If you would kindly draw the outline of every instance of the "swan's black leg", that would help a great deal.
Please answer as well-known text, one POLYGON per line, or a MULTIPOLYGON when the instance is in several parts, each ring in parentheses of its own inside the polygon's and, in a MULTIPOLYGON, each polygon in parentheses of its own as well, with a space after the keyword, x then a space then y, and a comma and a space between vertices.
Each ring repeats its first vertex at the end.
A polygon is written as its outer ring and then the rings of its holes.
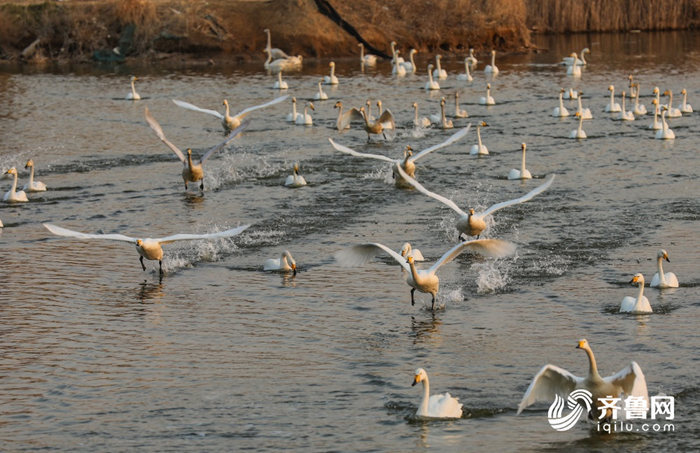
POLYGON ((415 289, 414 287, 411 291, 411 294, 412 306, 416 305, 415 304, 414 295, 415 289))
POLYGON ((143 271, 147 270, 146 269, 146 265, 145 267, 143 260, 144 259, 142 255, 140 258, 140 262, 142 266, 143 271))
POLYGON ((203 178, 200 183, 200 188, 203 192, 204 188, 203 178))
POLYGON ((162 268, 162 260, 159 260, 159 273, 162 278, 163 273, 162 268))
POLYGON ((385 140, 387 140, 386 136, 384 132, 382 132, 382 134, 385 140))
POLYGON ((432 301, 431 310, 434 311, 435 297, 434 293, 432 296, 432 301))

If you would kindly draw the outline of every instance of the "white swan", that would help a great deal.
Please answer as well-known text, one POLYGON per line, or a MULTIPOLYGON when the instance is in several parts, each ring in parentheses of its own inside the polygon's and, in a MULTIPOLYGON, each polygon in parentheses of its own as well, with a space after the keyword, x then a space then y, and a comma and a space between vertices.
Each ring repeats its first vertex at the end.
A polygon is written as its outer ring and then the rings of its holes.
POLYGON ((415 177, 415 171, 416 167, 415 162, 419 159, 436 150, 449 145, 464 137, 469 132, 469 126, 460 130, 441 143, 425 149, 413 156, 412 150, 408 145, 405 150, 403 158, 398 159, 394 159, 381 155, 359 153, 347 147, 336 143, 329 137, 329 141, 334 148, 339 151, 357 157, 376 159, 391 163, 394 175, 397 184, 404 182, 401 178, 396 169, 399 165, 410 177, 415 177))
MULTIPOLYGON (((567 66, 567 75, 570 75, 574 77, 580 77, 582 73, 581 69, 581 65, 576 64, 574 65, 567 66)), ((577 56, 576 53, 572 53, 571 56, 574 60, 577 60, 577 56)))
POLYGON ((662 263, 664 259, 668 262, 670 262, 667 252, 662 249, 657 252, 657 273, 653 277, 650 286, 654 288, 675 288, 680 286, 676 275, 672 272, 664 273, 662 263))
POLYGON ((322 83, 320 80, 318 83, 318 91, 314 96, 314 100, 328 100, 328 95, 324 92, 323 91, 322 87, 322 83))
POLYGON ((625 102, 626 92, 622 90, 622 104, 620 112, 617 117, 618 120, 625 121, 634 121, 635 119, 634 114, 630 111, 626 111, 625 106, 625 102))
POLYGON ((414 380, 412 386, 422 382, 423 389, 421 402, 415 414, 417 417, 440 418, 462 418, 462 405, 458 399, 453 397, 448 393, 437 395, 430 395, 430 388, 428 376, 424 369, 420 368, 415 371, 414 380))
POLYGON ((638 94, 640 91, 640 86, 638 83, 634 85, 636 88, 637 95, 635 97, 635 102, 633 112, 634 115, 645 115, 648 113, 646 108, 643 104, 639 104, 639 100, 640 96, 638 94))
POLYGON ((365 104, 367 108, 366 108, 365 112, 368 120, 371 122, 375 121, 377 119, 371 113, 371 111, 372 105, 370 100, 368 99, 365 104))
POLYGON ((657 113, 661 114, 661 109, 662 105, 660 103, 660 91, 658 87, 655 87, 653 91, 654 96, 655 94, 656 105, 656 109, 657 113))
POLYGON ((23 190, 29 192, 39 192, 47 190, 47 186, 42 182, 38 181, 34 181, 34 163, 32 159, 29 159, 25 165, 25 169, 30 169, 30 175, 29 182, 24 185, 23 190))
POLYGON ((578 96, 578 108, 577 113, 582 117, 581 119, 585 120, 589 120, 593 118, 592 115, 591 110, 588 108, 583 109, 582 102, 582 97, 584 93, 579 91, 578 96))
MULTIPOLYGON (((403 64, 399 63, 397 58, 394 63, 392 71, 393 76, 394 75, 401 76, 405 76, 406 74, 406 69, 403 65, 403 64)), ((397 49, 396 53, 397 57, 400 53, 397 49)))
POLYGON ((661 117, 662 121, 662 129, 657 131, 655 135, 656 139, 664 140, 668 140, 675 139, 675 135, 674 131, 669 128, 665 118, 668 108, 664 107, 661 117))
POLYGON ((388 109, 381 114, 375 121, 370 121, 367 116, 364 107, 361 107, 360 113, 364 121, 363 127, 368 136, 368 142, 369 144, 371 134, 377 135, 382 134, 385 139, 387 139, 385 132, 386 129, 392 130, 396 130, 395 121, 393 115, 388 109))
POLYGON ((266 50, 269 50, 273 59, 286 59, 290 57, 283 51, 277 48, 272 48, 271 45, 271 36, 270 31, 269 29, 265 29, 264 31, 267 35, 267 41, 266 50))
POLYGON ((491 96, 490 91, 490 84, 487 84, 487 89, 486 96, 484 97, 480 97, 479 102, 480 105, 495 105, 496 103, 493 97, 491 96))
POLYGON ((414 60, 414 54, 418 53, 419 52, 415 49, 411 49, 409 52, 409 61, 401 63, 400 63, 405 69, 407 73, 414 73, 417 71, 417 67, 414 60))
POLYGON ((669 101, 667 105, 668 110, 667 115, 668 118, 674 118, 681 117, 682 113, 680 109, 678 108, 674 108, 672 105, 672 92, 671 90, 667 90, 662 94, 665 96, 669 96, 669 101))
POLYGON ((463 74, 458 74, 456 77, 457 80, 471 82, 473 81, 473 78, 470 72, 469 65, 469 58, 465 58, 464 62, 465 66, 465 73, 463 74))
POLYGON ((295 122, 298 116, 300 116, 300 115, 297 111, 296 105, 297 101, 296 98, 292 98, 292 112, 287 115, 286 120, 288 122, 295 122))
MULTIPOLYGON (((378 100, 376 104, 378 108, 378 113, 379 117, 381 117, 383 113, 382 101, 378 100)), ((389 122, 384 124, 384 128, 387 129, 394 129, 395 125, 394 123, 389 122)))
POLYGON ((414 126, 419 127, 429 127, 431 124, 431 120, 426 117, 420 117, 419 119, 418 110, 418 104, 415 102, 413 102, 412 106, 414 109, 414 126))
POLYGON ((692 113, 693 109, 691 105, 687 103, 687 91, 685 88, 681 90, 681 94, 683 94, 683 99, 682 103, 679 104, 678 109, 683 113, 692 113))
POLYGON ((428 72, 429 80, 425 85, 425 89, 428 90, 439 90, 440 86, 438 82, 433 80, 432 71, 434 66, 431 64, 429 65, 428 66, 428 72))
POLYGON ((306 184, 305 178, 298 173, 299 169, 296 163, 293 168, 293 174, 288 176, 286 179, 285 184, 286 187, 296 188, 308 185, 306 184))
POLYGON ((450 129, 454 127, 453 124, 452 120, 448 120, 446 117, 445 112, 445 105, 446 101, 444 97, 441 100, 440 104, 441 108, 440 123, 440 127, 443 129, 450 129))
POLYGON ((313 125, 313 119, 308 112, 309 107, 310 108, 315 111, 314 104, 308 101, 305 105, 303 114, 298 115, 295 121, 295 125, 313 125))
POLYGON ((364 44, 359 42, 358 46, 361 50, 361 62, 366 65, 371 66, 372 66, 376 65, 378 56, 370 54, 365 54, 364 51, 364 44))
POLYGON ((0 219, 0 228, 3 228, 4 226, 4 225, 0 219))
POLYGON ((554 108, 552 112, 552 116, 555 117, 565 117, 569 116, 569 114, 568 110, 564 107, 563 102, 563 95, 565 92, 564 88, 560 89, 559 100, 559 106, 554 108))
POLYGON ((645 281, 643 275, 637 272, 629 283, 632 284, 637 284, 639 287, 639 292, 637 298, 628 296, 624 297, 620 308, 620 312, 647 313, 651 313, 652 309, 648 300, 643 294, 645 281))
POLYGON ((475 155, 488 155, 489 151, 485 145, 483 145, 481 137, 480 132, 481 127, 488 127, 488 124, 482 121, 483 122, 478 123, 476 129, 477 127, 477 139, 478 143, 471 148, 470 154, 475 155))
POLYGON ((629 84, 629 99, 638 97, 639 92, 638 85, 633 82, 633 77, 631 74, 628 76, 629 84))
POLYGON ((273 88, 273 89, 284 90, 288 89, 288 83, 282 79, 282 71, 281 69, 278 73, 278 80, 274 83, 273 88))
POLYGON ((467 111, 460 108, 459 105, 459 93, 455 91, 455 112, 453 116, 456 118, 466 118, 469 116, 467 111))
POLYGON ((585 139, 588 137, 587 136, 585 132, 582 128, 583 120, 583 115, 582 115, 578 112, 576 112, 575 116, 579 118, 579 124, 577 129, 571 131, 569 135, 569 138, 576 139, 585 139))
POLYGON ((391 64, 393 65, 397 63, 401 64, 405 62, 404 58, 399 57, 395 48, 397 44, 397 43, 393 41, 390 43, 392 52, 392 57, 391 64))
POLYGON ((435 59, 436 61, 436 67, 433 72, 433 77, 439 79, 446 79, 447 77, 447 71, 441 68, 441 63, 442 55, 436 55, 435 59))
POLYGON ((571 88, 570 88, 564 92, 563 97, 565 99, 577 99, 579 95, 579 93, 571 88))
POLYGON ((469 55, 467 58, 467 59, 472 67, 472 70, 478 63, 478 61, 474 55, 474 50, 475 49, 471 48, 469 50, 469 55))
POLYGON ((247 128, 251 120, 247 120, 230 132, 228 136, 219 144, 213 147, 204 154, 196 164, 192 161, 192 149, 188 148, 186 152, 187 156, 178 148, 165 138, 162 128, 146 107, 145 110, 145 118, 150 127, 155 133, 161 141, 173 151, 181 161, 184 167, 181 173, 185 186, 186 191, 188 182, 200 182, 200 189, 204 191, 204 184, 203 179, 204 175, 202 166, 209 157, 229 143, 230 141, 247 128))
POLYGON ((5 172, 5 175, 14 175, 13 183, 11 188, 3 197, 3 201, 8 202, 29 202, 26 194, 23 190, 19 191, 16 191, 18 179, 18 174, 16 169, 17 168, 13 167, 5 172))
POLYGON ((267 259, 264 264, 263 270, 267 271, 271 270, 282 271, 287 272, 292 271, 294 276, 297 273, 296 268, 296 263, 289 251, 285 250, 282 253, 280 258, 274 259, 267 259))
POLYGON ((364 122, 364 118, 358 109, 353 107, 348 110, 347 112, 343 112, 343 106, 341 101, 337 101, 334 107, 339 109, 339 111, 336 126, 339 132, 343 132, 345 130, 350 128, 351 121, 356 120, 364 122))
POLYGON ((614 113, 620 112, 621 110, 620 106, 618 103, 614 102, 614 87, 615 86, 611 85, 607 88, 611 92, 610 97, 610 102, 607 106, 606 104, 605 112, 614 113))
POLYGON ((409 176, 400 167, 396 168, 404 179, 422 193, 441 202, 449 207, 459 214, 460 218, 455 225, 460 235, 460 240, 462 234, 479 237, 481 233, 485 230, 487 226, 484 218, 503 208, 528 201, 550 187, 554 180, 555 174, 539 186, 519 198, 498 203, 490 207, 482 213, 475 213, 474 209, 469 209, 468 213, 461 210, 453 201, 435 193, 429 191, 414 179, 409 176))
POLYGON ((539 401, 552 402, 556 397, 567 399, 574 390, 584 389, 592 393, 593 408, 589 416, 594 420, 598 420, 601 413, 601 409, 606 411, 604 419, 612 416, 611 409, 607 409, 601 400, 606 400, 611 397, 621 397, 623 393, 625 397, 643 398, 646 403, 645 407, 649 407, 648 391, 644 375, 638 364, 633 361, 626 367, 614 375, 603 377, 599 374, 595 358, 586 339, 581 339, 575 348, 584 350, 588 354, 589 364, 589 370, 586 377, 579 377, 559 367, 550 364, 546 365, 535 375, 518 407, 517 416, 521 413, 525 408, 539 401))
POLYGON ((157 260, 160 266, 159 273, 163 274, 162 267, 163 251, 161 247, 164 244, 168 244, 173 242, 189 240, 205 240, 231 237, 239 234, 251 225, 245 225, 216 233, 206 234, 178 234, 162 238, 157 238, 153 239, 149 238, 143 239, 133 238, 119 234, 86 234, 60 227, 52 224, 44 223, 43 226, 52 233, 58 236, 82 239, 98 239, 119 241, 133 243, 140 256, 140 261, 144 272, 147 268, 143 262, 144 258, 148 260, 157 260))
POLYGON ((662 125, 658 120, 658 115, 659 111, 658 107, 658 103, 657 99, 653 99, 652 103, 654 107, 654 119, 653 123, 648 126, 648 129, 653 130, 658 130, 662 129, 662 125))
POLYGON ((491 60, 491 64, 486 66, 484 70, 484 73, 489 73, 495 75, 499 73, 499 68, 495 65, 495 61, 496 51, 494 50, 491 51, 492 56, 491 60))
POLYGON ((403 258, 413 257, 414 261, 426 261, 419 249, 413 249, 409 242, 403 244, 400 254, 403 258))
POLYGON ((203 109, 188 103, 174 99, 173 102, 180 107, 195 111, 212 115, 220 119, 223 127, 228 132, 238 127, 243 119, 250 113, 255 110, 271 106, 283 101, 290 96, 286 95, 277 98, 267 103, 247 108, 234 116, 231 116, 228 102, 225 99, 222 104, 225 106, 225 113, 223 114, 213 110, 203 109))
POLYGON ((568 57, 564 57, 562 60, 562 64, 569 66, 575 65, 587 65, 585 58, 585 53, 590 53, 590 50, 588 48, 584 48, 580 54, 581 59, 573 56, 577 54, 573 54, 568 57))
POLYGON ((131 79, 131 92, 129 92, 126 96, 126 100, 139 100, 141 99, 140 95, 136 92, 135 87, 135 81, 138 80, 137 77, 132 76, 131 79))
POLYGON ((329 63, 330 71, 330 75, 328 76, 324 76, 323 81, 324 84, 331 85, 337 85, 340 83, 336 75, 335 77, 335 65, 334 61, 329 63))
POLYGON ((273 55, 271 49, 266 48, 263 52, 267 54, 267 58, 264 64, 264 68, 270 70, 277 70, 288 69, 294 67, 299 65, 296 61, 292 61, 289 57, 285 58, 281 58, 273 60, 273 55))
POLYGON ((378 243, 369 243, 357 245, 337 252, 334 256, 337 262, 344 267, 358 266, 369 262, 377 253, 384 251, 400 264, 407 273, 406 282, 411 288, 411 303, 415 306, 414 294, 415 290, 432 295, 432 305, 430 309, 434 310, 435 299, 439 288, 439 279, 436 273, 441 266, 451 261, 465 250, 469 250, 488 257, 503 257, 514 253, 515 245, 506 241, 494 239, 484 239, 460 243, 448 251, 434 264, 428 270, 416 270, 413 257, 405 258, 388 247, 378 243))
POLYGON ((520 170, 515 169, 511 169, 508 176, 508 180, 527 179, 532 179, 532 176, 529 170, 526 169, 526 144, 522 142, 521 146, 522 152, 522 158, 520 170))

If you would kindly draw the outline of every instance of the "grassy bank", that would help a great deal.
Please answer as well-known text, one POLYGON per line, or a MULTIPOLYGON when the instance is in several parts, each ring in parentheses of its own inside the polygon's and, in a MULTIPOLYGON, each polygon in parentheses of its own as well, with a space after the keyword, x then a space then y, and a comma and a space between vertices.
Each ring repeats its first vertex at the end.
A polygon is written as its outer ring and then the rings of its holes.
POLYGON ((554 32, 648 30, 693 28, 700 22, 700 3, 696 0, 627 0, 611 2, 596 0, 459 0, 357 0, 350 2, 335 0, 282 0, 260 1, 205 0, 78 0, 42 2, 35 0, 0 0, 0 59, 91 59, 96 51, 113 56, 112 49, 118 48, 123 56, 151 57, 177 53, 191 53, 201 56, 224 53, 239 59, 262 59, 265 40, 263 29, 270 28, 273 34, 273 45, 291 53, 308 57, 349 56, 358 55, 357 38, 321 11, 327 5, 366 42, 388 54, 390 41, 397 41, 402 49, 414 48, 424 52, 463 55, 470 46, 482 51, 494 48, 509 51, 529 49, 531 31, 554 32))

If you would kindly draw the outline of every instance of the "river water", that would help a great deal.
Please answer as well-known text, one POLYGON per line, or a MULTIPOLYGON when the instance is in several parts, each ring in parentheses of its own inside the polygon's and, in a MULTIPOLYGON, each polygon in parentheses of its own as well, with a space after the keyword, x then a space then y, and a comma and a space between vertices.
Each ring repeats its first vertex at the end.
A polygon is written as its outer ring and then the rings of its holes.
MULTIPOLYGON (((604 111, 612 83, 618 98, 631 73, 641 85, 641 101, 651 112, 652 88, 673 89, 675 105, 685 87, 691 104, 700 99, 700 33, 631 34, 538 38, 537 44, 550 52, 497 56, 498 77, 485 77, 483 54, 472 83, 455 80, 464 67, 457 59, 442 59, 449 74, 438 94, 425 92, 426 71, 396 79, 387 61, 363 72, 355 59, 336 63, 340 86, 325 89, 331 100, 316 102, 313 127, 285 123, 290 101, 254 113, 250 129, 205 164, 205 191, 183 191, 179 160, 146 126, 143 111, 147 105, 172 142, 199 155, 223 139, 218 119, 174 106, 174 98, 219 111, 225 97, 235 111, 274 99, 274 77, 256 65, 215 64, 4 66, 0 69, 0 168, 18 167, 21 185, 27 180, 26 159, 34 158, 37 179, 49 185, 46 192, 29 195, 29 203, 0 203, 2 258, 0 262, 0 449, 7 451, 46 450, 75 451, 424 451, 684 451, 700 449, 700 383, 698 353, 700 191, 697 112, 669 121, 677 139, 655 141, 649 114, 630 123, 612 120, 604 111), (398 250, 408 240, 433 262, 456 243, 456 214, 433 198, 394 187, 388 163, 345 156, 328 145, 329 137, 358 151, 397 157, 406 144, 417 151, 445 140, 453 131, 413 129, 411 102, 418 101, 422 114, 439 112, 439 96, 447 96, 448 114, 453 112, 455 91, 471 117, 454 120, 458 128, 485 120, 482 136, 490 156, 470 156, 475 133, 418 161, 417 178, 429 189, 453 199, 459 206, 481 208, 518 197, 556 173, 554 185, 534 200, 496 212, 485 236, 517 243, 517 255, 494 261, 467 253, 440 269, 439 310, 430 311, 430 295, 417 293, 414 307, 399 267, 385 255, 361 267, 343 268, 334 262, 333 253, 356 243, 379 242, 398 250), (645 373, 650 395, 675 396, 675 432, 604 434, 583 421, 567 432, 556 432, 547 422, 548 403, 536 404, 516 418, 515 411, 534 374, 547 362, 584 376, 588 358, 574 346, 587 337, 603 375, 613 374, 635 360, 645 373), (179 233, 207 233, 244 224, 253 225, 235 240, 166 244, 162 282, 152 261, 144 273, 130 244, 54 237, 41 226, 44 221, 83 232, 158 237, 179 233), (398 133, 389 142, 355 129, 339 136, 335 130, 336 100, 358 107, 368 99, 381 100, 397 117, 398 133), (638 293, 628 282, 637 271, 651 281, 659 248, 666 249, 681 288, 644 290, 655 312, 644 316, 617 313, 622 298, 638 293), (415 420, 421 390, 411 385, 415 368, 427 369, 433 393, 449 392, 464 404, 465 416, 458 420, 415 420), (567 139, 577 121, 550 117, 561 87, 585 91, 584 103, 595 119, 583 122, 588 140, 567 139), (287 249, 295 256, 300 272, 295 276, 262 271, 262 263, 287 249), (587 46, 592 50, 581 78, 567 76, 559 58, 587 46), (535 180, 508 181, 508 170, 520 167, 520 142, 528 143, 527 165, 535 180), (296 161, 309 186, 291 190, 282 184, 296 161), (124 102, 130 75, 138 76, 139 102, 124 102), (488 108, 476 104, 489 81, 497 105, 488 108)), ((300 105, 313 97, 328 60, 306 62, 303 71, 284 74, 300 105)), ((1 191, 8 191, 12 180, 3 177, 1 191)), ((564 101, 573 114, 576 101, 564 101)))

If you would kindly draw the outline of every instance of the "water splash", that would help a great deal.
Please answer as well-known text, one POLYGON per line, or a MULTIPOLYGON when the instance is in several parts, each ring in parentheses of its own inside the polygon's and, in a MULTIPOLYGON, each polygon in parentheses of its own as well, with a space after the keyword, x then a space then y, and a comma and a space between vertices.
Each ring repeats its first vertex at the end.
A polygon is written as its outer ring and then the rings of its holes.
POLYGON ((505 260, 490 260, 479 263, 475 263, 470 267, 478 273, 477 279, 478 293, 482 294, 495 293, 506 286, 511 280, 509 274, 510 266, 513 261, 509 259, 505 260))
POLYGON ((399 136, 402 138, 411 138, 416 139, 421 138, 426 136, 428 128, 421 126, 415 126, 417 127, 405 129, 399 136))
POLYGON ((278 176, 286 170, 288 170, 293 166, 285 162, 281 162, 271 163, 266 156, 261 156, 250 154, 245 152, 223 154, 223 158, 216 161, 216 165, 210 165, 205 174, 205 188, 214 189, 248 180, 269 178, 278 176))
POLYGON ((394 184, 395 181, 393 177, 393 172, 390 166, 382 166, 376 170, 362 175, 362 179, 370 179, 383 181, 385 183, 390 184, 394 184))

